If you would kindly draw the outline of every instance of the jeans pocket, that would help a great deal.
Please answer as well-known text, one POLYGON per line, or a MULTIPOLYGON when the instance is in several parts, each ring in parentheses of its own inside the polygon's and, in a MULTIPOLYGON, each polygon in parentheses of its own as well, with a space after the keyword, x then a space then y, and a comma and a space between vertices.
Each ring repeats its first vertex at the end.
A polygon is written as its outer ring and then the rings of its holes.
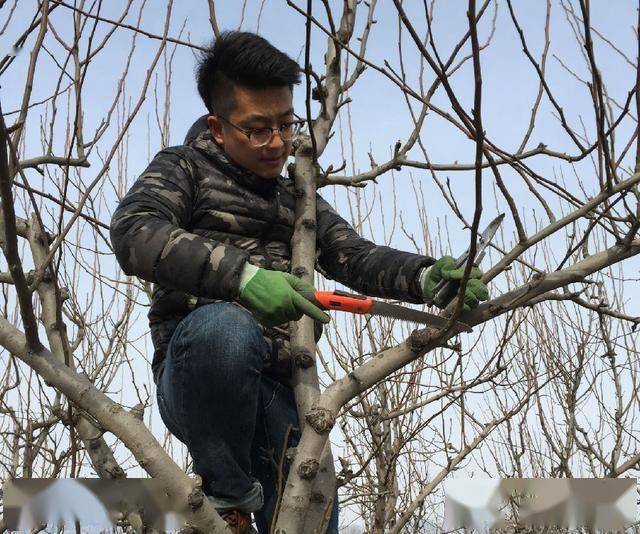
POLYGON ((170 432, 172 434, 182 442, 184 442, 183 434, 180 430, 179 425, 171 412, 168 408, 165 400, 161 393, 157 390, 157 396, 158 406, 159 412, 164 423, 167 428, 170 432))

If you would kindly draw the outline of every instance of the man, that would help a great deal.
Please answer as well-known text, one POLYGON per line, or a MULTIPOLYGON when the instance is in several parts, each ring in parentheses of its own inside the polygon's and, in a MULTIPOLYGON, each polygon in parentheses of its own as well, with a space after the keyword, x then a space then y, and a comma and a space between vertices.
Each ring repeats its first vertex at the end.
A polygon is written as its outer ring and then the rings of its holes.
MULTIPOLYGON (((198 90, 210 114, 192 127, 183 146, 168 148, 158 154, 122 200, 113 217, 110 233, 116 255, 125 273, 156 283, 149 318, 155 351, 152 365, 160 413, 168 429, 186 445, 193 459, 193 470, 203 477, 203 489, 222 516, 240 532, 250 531, 250 513, 254 513, 259 532, 267 532, 277 503, 277 467, 286 448, 296 445, 299 436, 294 395, 287 385, 288 323, 306 314, 316 320, 318 339, 329 316, 298 294, 313 287, 290 274, 295 202, 292 180, 280 176, 299 126, 292 109, 292 89, 300 80, 300 66, 261 37, 251 33, 226 32, 201 57, 197 73, 198 90)), ((365 294, 419 303, 433 297, 433 287, 443 276, 460 277, 461 270, 453 270, 451 257, 440 260, 378 246, 360 237, 319 195, 317 199, 317 267, 323 274, 365 294)), ((477 280, 479 272, 475 269, 464 298, 467 309, 487 298, 486 287, 477 280)), ((336 505, 327 532, 338 532, 336 505)))

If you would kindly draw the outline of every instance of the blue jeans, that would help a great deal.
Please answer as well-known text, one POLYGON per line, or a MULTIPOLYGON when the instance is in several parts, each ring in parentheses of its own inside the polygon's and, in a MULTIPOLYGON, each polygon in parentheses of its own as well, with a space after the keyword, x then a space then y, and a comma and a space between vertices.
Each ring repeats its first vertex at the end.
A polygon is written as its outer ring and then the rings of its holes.
MULTIPOLYGON (((270 355, 270 348, 253 316, 239 306, 229 303, 214 303, 197 308, 179 323, 170 341, 165 359, 158 372, 157 395, 160 414, 169 431, 186 445, 193 459, 193 470, 203 479, 203 490, 219 510, 236 508, 249 513, 253 511, 259 533, 268 533, 278 498, 279 465, 283 463, 283 472, 279 479, 281 492, 290 466, 283 455, 287 448, 296 446, 300 437, 295 399, 292 389, 263 374, 264 366, 270 355)), ((335 500, 327 533, 338 533, 337 498, 335 500)))

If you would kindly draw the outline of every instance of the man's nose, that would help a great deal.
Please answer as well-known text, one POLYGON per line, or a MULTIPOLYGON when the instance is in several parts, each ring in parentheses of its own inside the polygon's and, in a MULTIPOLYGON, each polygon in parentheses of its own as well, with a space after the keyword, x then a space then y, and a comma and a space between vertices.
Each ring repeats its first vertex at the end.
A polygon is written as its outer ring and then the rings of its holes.
POLYGON ((280 149, 284 146, 284 142, 281 137, 279 130, 275 130, 268 145, 268 148, 276 149, 280 149))

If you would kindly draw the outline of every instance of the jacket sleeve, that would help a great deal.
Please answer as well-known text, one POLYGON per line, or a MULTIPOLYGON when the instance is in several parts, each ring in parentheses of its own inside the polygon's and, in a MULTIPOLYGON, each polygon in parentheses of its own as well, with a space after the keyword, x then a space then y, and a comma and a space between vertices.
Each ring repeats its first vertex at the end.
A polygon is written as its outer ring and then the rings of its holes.
POLYGON ((361 237, 321 196, 317 194, 317 215, 318 231, 317 236, 319 253, 318 260, 319 270, 328 277, 334 279, 355 290, 370 296, 394 299, 417 303, 424 303, 417 278, 418 271, 423 267, 431 265, 436 261, 430 257, 401 251, 385 246, 379 246, 372 242, 361 237))
POLYGON ((179 147, 162 151, 152 161, 121 201, 114 213, 110 227, 110 236, 116 257, 124 272, 171 289, 177 289, 195 296, 231 301, 237 297, 241 270, 248 258, 248 253, 235 247, 202 237, 188 231, 194 203, 196 199, 196 185, 192 166, 179 147))

